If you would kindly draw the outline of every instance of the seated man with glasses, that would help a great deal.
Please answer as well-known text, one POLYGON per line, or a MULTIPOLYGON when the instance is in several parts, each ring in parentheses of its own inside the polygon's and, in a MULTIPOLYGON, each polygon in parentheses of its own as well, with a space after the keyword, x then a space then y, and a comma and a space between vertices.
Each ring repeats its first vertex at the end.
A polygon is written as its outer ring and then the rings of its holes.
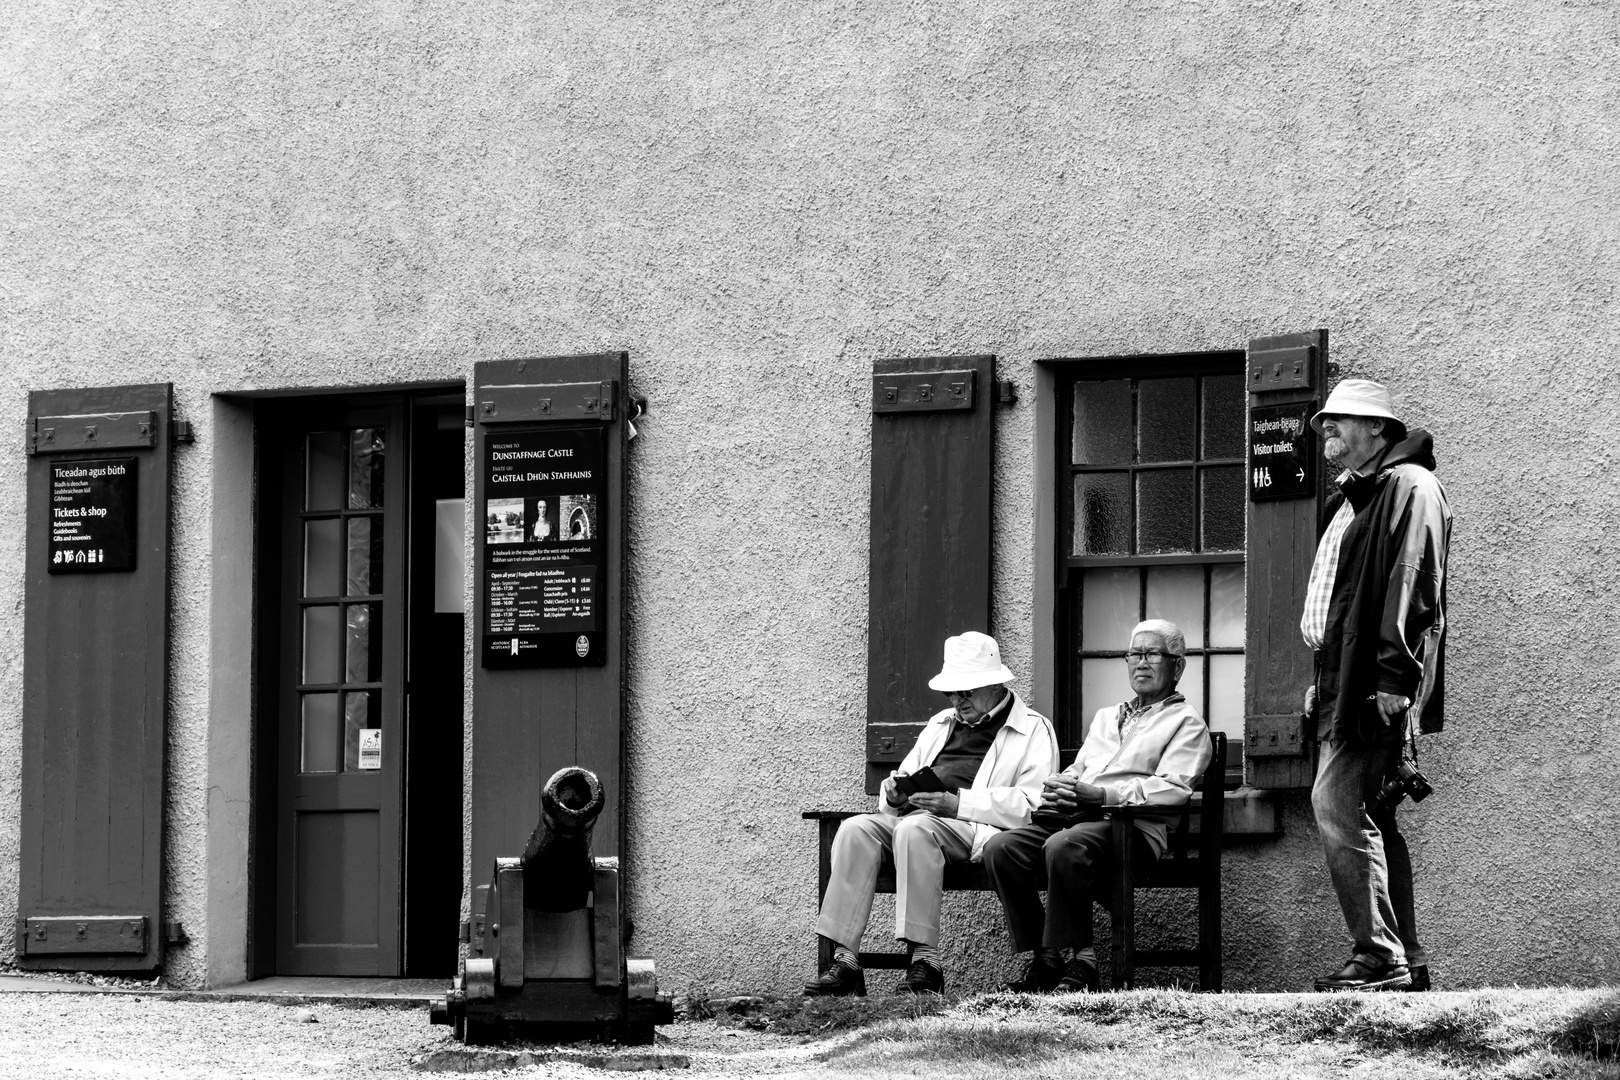
POLYGON ((1144 862, 1159 858, 1167 845, 1167 822, 1190 797, 1192 785, 1208 766, 1212 750, 1204 718, 1174 689, 1186 666, 1184 634, 1170 621, 1154 619, 1135 626, 1125 660, 1135 697, 1096 712, 1073 765, 1045 781, 1043 799, 1029 826, 994 835, 985 846, 984 863, 1002 903, 1016 953, 1034 951, 1023 978, 1007 988, 1027 992, 1095 990, 1099 986, 1090 908, 1095 899, 1108 907, 1115 866, 1110 824, 1102 818, 1104 807, 1119 805, 1165 806, 1168 812, 1158 819, 1144 816, 1135 821, 1148 843, 1131 847, 1144 862), (1038 891, 1048 890, 1044 910, 1038 891))
POLYGON ((858 955, 883 854, 891 853, 896 870, 895 937, 909 945, 909 967, 895 993, 943 992, 944 978, 937 947, 945 862, 979 861, 988 839, 1027 824, 1041 798, 1042 782, 1058 768, 1057 740, 1049 719, 1030 709, 1007 684, 1015 676, 1002 662, 994 639, 973 631, 946 639, 942 671, 929 681, 929 687, 944 693, 951 706, 933 715, 897 771, 883 783, 876 812, 843 821, 832 845, 830 877, 817 924, 817 933, 834 944, 834 961, 803 991, 807 996, 865 994, 865 982, 858 955), (926 776, 935 790, 916 789, 926 776))

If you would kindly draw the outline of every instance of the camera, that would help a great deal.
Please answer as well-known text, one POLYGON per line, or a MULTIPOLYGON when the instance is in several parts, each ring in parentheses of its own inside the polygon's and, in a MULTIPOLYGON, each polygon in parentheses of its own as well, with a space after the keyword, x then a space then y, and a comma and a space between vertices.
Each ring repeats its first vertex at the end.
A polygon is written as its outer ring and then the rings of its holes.
POLYGON ((1395 775, 1386 781, 1368 808, 1369 816, 1386 816, 1392 813, 1406 797, 1410 796, 1415 803, 1420 802, 1431 794, 1433 789, 1410 758, 1403 757, 1398 766, 1395 775))

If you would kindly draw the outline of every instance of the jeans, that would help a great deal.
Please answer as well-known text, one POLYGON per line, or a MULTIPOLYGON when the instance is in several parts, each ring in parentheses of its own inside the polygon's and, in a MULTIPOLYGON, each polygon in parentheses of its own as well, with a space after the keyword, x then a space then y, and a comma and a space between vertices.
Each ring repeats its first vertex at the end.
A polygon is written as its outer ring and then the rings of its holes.
POLYGON ((1311 800, 1331 879, 1354 944, 1354 957, 1376 964, 1399 963, 1426 967, 1428 958, 1416 935, 1414 912, 1412 864, 1407 843, 1399 831, 1394 811, 1372 818, 1366 809, 1400 761, 1402 743, 1394 741, 1355 745, 1341 740, 1324 742, 1311 800))

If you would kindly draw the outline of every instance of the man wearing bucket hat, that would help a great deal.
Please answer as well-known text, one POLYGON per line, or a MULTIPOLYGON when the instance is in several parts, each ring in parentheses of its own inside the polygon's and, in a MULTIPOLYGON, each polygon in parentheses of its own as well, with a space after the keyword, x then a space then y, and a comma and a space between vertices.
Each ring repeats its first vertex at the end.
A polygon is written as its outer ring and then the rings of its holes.
POLYGON ((1300 632, 1317 657, 1315 682, 1306 695, 1306 714, 1314 713, 1322 751, 1311 799, 1333 885, 1354 943, 1351 959, 1338 972, 1316 979, 1317 990, 1429 989, 1428 959, 1414 928, 1413 876, 1409 849, 1397 826, 1394 801, 1377 799, 1381 787, 1399 768, 1414 725, 1424 732, 1439 731, 1443 721, 1443 654, 1445 635, 1445 573, 1452 518, 1443 488, 1435 477, 1432 437, 1423 430, 1409 432, 1393 410, 1388 389, 1370 380, 1348 379, 1338 383, 1311 424, 1325 439, 1324 456, 1344 469, 1326 508, 1326 523, 1308 581, 1300 632))
POLYGON ((1029 708, 1008 685, 1014 674, 1003 664, 994 638, 972 631, 945 639, 942 670, 928 684, 945 695, 950 705, 932 716, 898 769, 882 784, 877 811, 844 820, 833 842, 831 873, 816 931, 834 945, 834 961, 804 991, 807 996, 865 994, 865 982, 858 955, 883 854, 891 853, 896 871, 895 936, 909 946, 908 969, 896 993, 943 992, 944 976, 938 953, 940 907, 945 862, 980 861, 987 840, 1001 831, 1026 825, 1041 797, 1043 780, 1058 769, 1058 744, 1050 720, 1029 708), (895 782, 929 767, 945 790, 907 793, 895 782))

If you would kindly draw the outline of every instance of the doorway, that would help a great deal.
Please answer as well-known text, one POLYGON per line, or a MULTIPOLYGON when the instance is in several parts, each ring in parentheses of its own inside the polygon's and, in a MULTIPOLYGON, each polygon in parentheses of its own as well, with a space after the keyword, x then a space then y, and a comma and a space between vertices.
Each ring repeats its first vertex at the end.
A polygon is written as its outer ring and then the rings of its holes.
POLYGON ((306 397, 261 403, 256 416, 259 474, 256 755, 250 974, 449 978, 455 970, 461 900, 464 622, 460 608, 465 445, 463 392, 306 397))

